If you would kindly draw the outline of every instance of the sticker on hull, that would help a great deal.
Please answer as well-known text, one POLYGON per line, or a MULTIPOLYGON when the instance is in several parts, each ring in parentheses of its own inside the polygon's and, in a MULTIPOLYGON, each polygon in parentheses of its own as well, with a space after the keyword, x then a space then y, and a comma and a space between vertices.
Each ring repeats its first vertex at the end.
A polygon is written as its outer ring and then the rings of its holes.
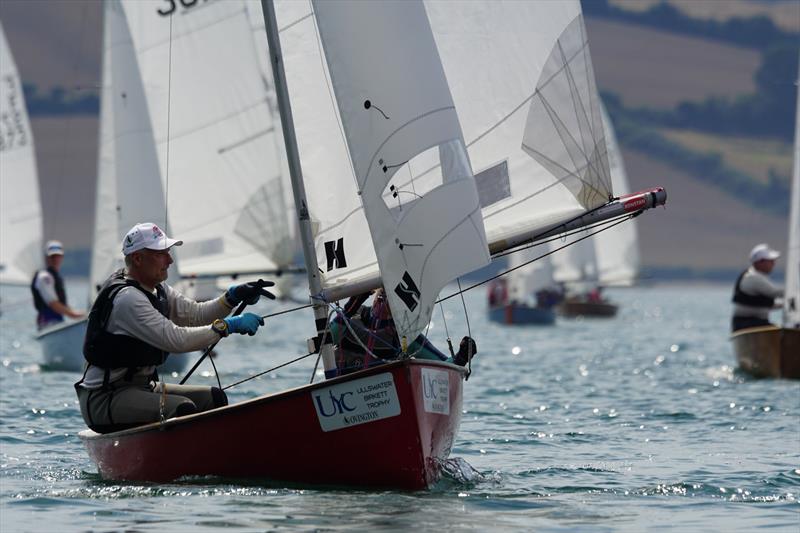
POLYGON ((399 415, 401 412, 393 377, 390 372, 365 378, 320 389, 311 393, 312 399, 322 430, 326 432, 371 422, 399 415))
POLYGON ((427 368, 422 368, 421 372, 423 388, 423 403, 425 412, 449 415, 450 411, 449 378, 448 372, 444 371, 427 368))

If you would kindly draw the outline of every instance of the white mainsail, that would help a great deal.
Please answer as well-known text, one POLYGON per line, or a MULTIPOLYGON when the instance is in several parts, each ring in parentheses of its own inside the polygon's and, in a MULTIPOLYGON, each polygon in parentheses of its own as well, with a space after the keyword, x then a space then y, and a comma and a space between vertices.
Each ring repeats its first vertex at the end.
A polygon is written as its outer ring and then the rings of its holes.
POLYGON ((282 142, 265 48, 263 29, 254 32, 254 25, 264 24, 259 3, 231 0, 202 3, 170 3, 123 0, 139 65, 145 84, 147 107, 158 148, 160 174, 163 179, 172 231, 187 243, 177 251, 180 275, 219 275, 280 269, 291 265, 296 248, 291 193, 284 180, 282 142))
POLYGON ((783 314, 783 327, 800 328, 800 80, 798 80, 798 91, 796 115, 796 124, 794 144, 794 162, 791 186, 791 193, 789 227, 789 238, 786 256, 786 271, 785 292, 783 314))
POLYGON ((90 302, 96 294, 96 289, 116 267, 121 266, 121 243, 127 231, 138 222, 154 222, 169 232, 158 160, 144 89, 126 17, 119 0, 104 2, 103 63, 97 187, 95 213, 94 243, 90 273, 90 302))
POLYGON ((439 291, 456 277, 486 265, 489 261, 488 248, 481 218, 478 197, 457 116, 422 2, 384 1, 378 2, 341 1, 337 2, 314 1, 313 5, 354 169, 356 181, 377 256, 383 282, 399 336, 414 339, 428 323, 439 291), (395 185, 433 161, 442 171, 436 176, 405 190, 395 185))
POLYGON ((35 156, 33 138, 19 75, 3 30, 0 24, 0 283, 17 284, 27 284, 41 261, 42 221, 37 170, 35 156))

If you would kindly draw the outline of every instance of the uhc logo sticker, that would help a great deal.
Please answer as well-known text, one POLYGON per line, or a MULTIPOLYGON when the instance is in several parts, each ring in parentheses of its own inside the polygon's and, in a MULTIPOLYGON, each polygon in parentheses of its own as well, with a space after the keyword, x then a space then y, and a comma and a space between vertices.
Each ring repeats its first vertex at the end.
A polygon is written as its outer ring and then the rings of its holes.
POLYGON ((396 295, 404 302, 408 309, 412 311, 417 307, 420 294, 420 292, 416 284, 407 271, 406 271, 402 278, 402 282, 397 285, 394 290, 396 295))

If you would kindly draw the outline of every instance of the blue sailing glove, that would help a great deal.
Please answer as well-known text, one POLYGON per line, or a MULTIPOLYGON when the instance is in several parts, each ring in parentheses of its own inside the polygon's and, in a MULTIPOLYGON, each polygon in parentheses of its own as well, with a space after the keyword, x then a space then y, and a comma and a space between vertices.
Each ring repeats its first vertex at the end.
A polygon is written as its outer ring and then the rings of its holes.
POLYGON ((228 334, 232 333, 247 334, 251 336, 254 336, 259 326, 264 326, 264 319, 253 313, 243 313, 243 314, 222 319, 227 324, 228 334))
POLYGON ((274 282, 261 280, 235 285, 231 285, 225 294, 226 301, 232 308, 242 302, 252 305, 256 304, 261 296, 265 296, 270 299, 275 299, 275 295, 264 288, 274 286, 274 282))

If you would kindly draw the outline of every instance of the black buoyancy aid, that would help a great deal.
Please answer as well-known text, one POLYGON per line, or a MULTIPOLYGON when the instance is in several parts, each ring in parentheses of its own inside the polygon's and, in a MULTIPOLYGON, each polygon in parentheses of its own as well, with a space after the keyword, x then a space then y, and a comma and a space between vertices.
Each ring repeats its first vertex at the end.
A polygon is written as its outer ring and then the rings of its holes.
POLYGON ((124 276, 124 270, 120 269, 112 274, 102 287, 90 311, 83 350, 85 358, 90 364, 106 370, 121 368, 127 368, 132 371, 139 367, 161 365, 166 359, 169 353, 157 347, 128 335, 110 333, 106 330, 113 307, 113 301, 119 291, 126 287, 133 287, 145 294, 153 307, 166 317, 169 317, 169 306, 165 290, 160 284, 156 286, 156 296, 145 289, 137 282, 124 276))
MULTIPOLYGON (((61 315, 52 310, 36 288, 36 281, 40 272, 38 270, 32 279, 30 287, 32 294, 35 308, 39 314, 44 316, 47 320, 57 320, 62 318, 61 315)), ((63 280, 58 271, 51 267, 47 267, 46 271, 52 275, 54 282, 56 295, 60 303, 67 305, 67 298, 63 280)))
POLYGON ((761 295, 752 295, 742 292, 740 285, 742 280, 748 270, 746 270, 740 274, 736 282, 732 299, 733 302, 739 304, 752 307, 768 308, 771 309, 774 305, 775 299, 772 297, 761 295))

